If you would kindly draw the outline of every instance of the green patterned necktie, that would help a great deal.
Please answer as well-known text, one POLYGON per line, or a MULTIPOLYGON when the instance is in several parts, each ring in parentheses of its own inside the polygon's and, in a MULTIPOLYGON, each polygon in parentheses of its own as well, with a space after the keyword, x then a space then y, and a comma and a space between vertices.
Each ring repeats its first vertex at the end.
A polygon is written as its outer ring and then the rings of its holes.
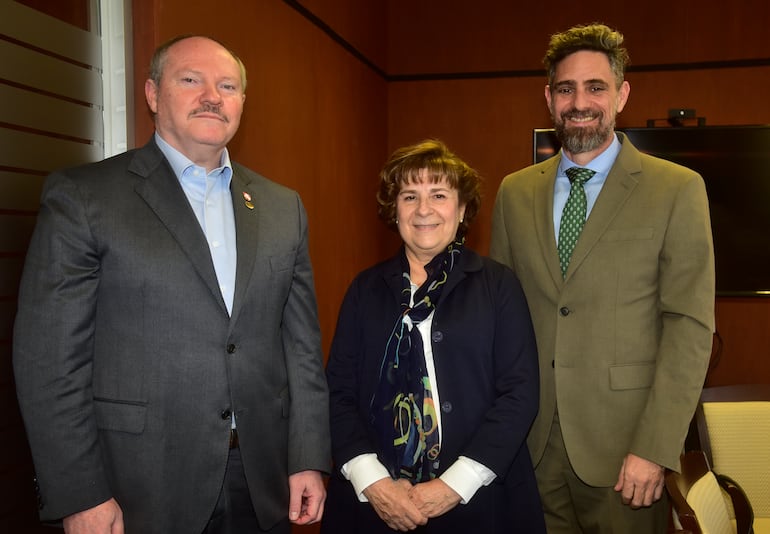
POLYGON ((562 213, 557 247, 563 278, 566 274, 571 256, 586 219, 587 205, 587 200, 583 185, 595 175, 595 171, 589 169, 577 167, 571 167, 565 171, 571 183, 570 192, 562 213))

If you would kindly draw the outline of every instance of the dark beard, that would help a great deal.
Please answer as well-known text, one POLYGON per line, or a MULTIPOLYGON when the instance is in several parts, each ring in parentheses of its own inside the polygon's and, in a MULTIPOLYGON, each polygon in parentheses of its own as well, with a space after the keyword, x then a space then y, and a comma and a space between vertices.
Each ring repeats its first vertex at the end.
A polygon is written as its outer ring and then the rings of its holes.
POLYGON ((572 115, 581 115, 575 110, 562 114, 560 121, 554 120, 554 126, 556 134, 562 145, 565 151, 571 154, 579 154, 593 151, 605 143, 614 130, 615 124, 614 118, 607 125, 603 124, 603 115, 600 119, 600 124, 596 127, 577 127, 571 128, 566 126, 567 119, 572 115))

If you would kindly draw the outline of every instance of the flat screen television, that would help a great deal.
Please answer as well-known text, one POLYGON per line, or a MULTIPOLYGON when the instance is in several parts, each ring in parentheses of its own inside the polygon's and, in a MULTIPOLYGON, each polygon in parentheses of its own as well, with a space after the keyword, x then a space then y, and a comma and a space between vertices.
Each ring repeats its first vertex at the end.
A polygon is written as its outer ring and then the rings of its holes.
MULTIPOLYGON (((631 128, 621 129, 639 150, 686 166, 698 172, 704 179, 709 199, 715 250, 717 296, 770 296, 770 125, 753 126, 710 126, 631 128)), ((556 154, 560 146, 553 129, 535 129, 533 162, 540 162, 556 154)))

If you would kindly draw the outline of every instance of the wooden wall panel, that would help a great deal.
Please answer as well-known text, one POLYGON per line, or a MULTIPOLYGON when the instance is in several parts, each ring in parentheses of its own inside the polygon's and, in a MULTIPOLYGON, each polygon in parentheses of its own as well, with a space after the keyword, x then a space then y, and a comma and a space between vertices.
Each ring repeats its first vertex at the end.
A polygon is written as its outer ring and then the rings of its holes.
POLYGON ((5 104, 0 111, 0 413, 0 450, 0 532, 57 532, 49 527, 41 527, 37 517, 37 505, 33 481, 33 468, 17 403, 11 364, 12 329, 15 315, 19 280, 26 248, 35 222, 43 176, 58 167, 98 160, 102 157, 101 78, 98 70, 102 61, 99 36, 89 31, 90 0, 69 0, 54 2, 0 0, 0 97, 5 104))
MULTIPOLYGON (((33 130, 49 132, 51 134, 72 137, 80 139, 88 139, 95 132, 103 131, 103 120, 102 111, 99 107, 85 106, 65 101, 42 94, 29 92, 15 87, 0 85, 0 101, 14 103, 14 105, 0 107, 0 122, 21 125, 33 130)), ((101 102, 101 93, 98 98, 101 102)))
POLYGON ((712 365, 707 377, 706 386, 715 386, 746 383, 770 383, 770 300, 766 298, 723 298, 717 299, 716 310, 716 324, 718 333, 712 355, 712 365))
POLYGON ((694 108, 699 117, 705 117, 707 125, 733 125, 770 124, 770 103, 760 96, 761 88, 770 84, 770 60, 767 65, 754 67, 697 69, 668 72, 630 72, 627 77, 632 87, 628 104, 618 119, 618 124, 625 127, 634 126, 645 126, 647 119, 666 117, 669 108, 694 108))
POLYGON ((337 0, 331 2, 324 0, 298 0, 286 2, 311 12, 311 17, 317 17, 323 26, 327 26, 344 41, 343 46, 349 45, 354 53, 359 53, 379 69, 384 70, 387 63, 387 7, 385 1, 337 0))
POLYGON ((612 0, 596 0, 588 4, 581 2, 504 2, 497 0, 430 0, 419 2, 408 0, 388 0, 388 60, 387 71, 389 75, 523 70, 542 69, 542 60, 550 35, 576 24, 600 21, 619 29, 624 33, 634 66, 766 58, 770 58, 770 44, 765 37, 770 21, 770 4, 762 0, 735 0, 729 6, 715 2, 651 0, 638 4, 623 3, 612 0))
POLYGON ((532 160, 532 127, 549 127, 550 121, 542 94, 543 81, 538 78, 512 79, 432 81, 391 83, 389 87, 389 146, 391 150, 430 137, 439 138, 484 177, 482 205, 478 217, 471 225, 468 237, 468 245, 485 255, 488 250, 492 205, 499 183, 504 175, 523 166, 532 160))
MULTIPOLYGON (((90 0, 59 0, 55 1, 47 0, 13 0, 19 3, 25 5, 48 15, 57 20, 66 22, 86 31, 90 30, 91 14, 90 0)), ((39 24, 38 20, 35 24, 39 24)), ((45 33, 44 29, 41 33, 45 33)))

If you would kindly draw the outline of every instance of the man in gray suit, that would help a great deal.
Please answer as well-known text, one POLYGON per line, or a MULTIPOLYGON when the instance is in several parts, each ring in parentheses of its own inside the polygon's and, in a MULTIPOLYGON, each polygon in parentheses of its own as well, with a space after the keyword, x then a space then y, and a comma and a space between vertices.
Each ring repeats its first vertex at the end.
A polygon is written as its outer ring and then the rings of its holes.
POLYGON ((624 76, 627 57, 622 34, 599 24, 577 27, 553 36, 545 60, 549 80, 544 94, 563 148, 558 156, 505 177, 494 208, 490 255, 513 268, 522 282, 532 316, 540 360, 540 409, 528 439, 549 534, 600 533, 648 534, 666 531, 667 508, 663 493, 664 468, 677 469, 684 439, 705 378, 712 343, 714 296, 714 260, 706 189, 700 176, 688 169, 639 152, 623 134, 614 132, 616 114, 623 110, 631 89, 624 76))
POLYGON ((62 520, 67 533, 126 533, 133 534, 289 532, 292 525, 319 521, 326 496, 321 473, 330 470, 327 387, 325 382, 304 208, 297 194, 231 161, 226 146, 237 130, 245 101, 246 72, 239 58, 219 43, 206 37, 188 36, 171 40, 156 51, 145 88, 148 105, 155 116, 156 134, 146 146, 98 163, 53 173, 47 180, 22 279, 14 338, 14 365, 19 399, 36 468, 42 520, 62 520))

